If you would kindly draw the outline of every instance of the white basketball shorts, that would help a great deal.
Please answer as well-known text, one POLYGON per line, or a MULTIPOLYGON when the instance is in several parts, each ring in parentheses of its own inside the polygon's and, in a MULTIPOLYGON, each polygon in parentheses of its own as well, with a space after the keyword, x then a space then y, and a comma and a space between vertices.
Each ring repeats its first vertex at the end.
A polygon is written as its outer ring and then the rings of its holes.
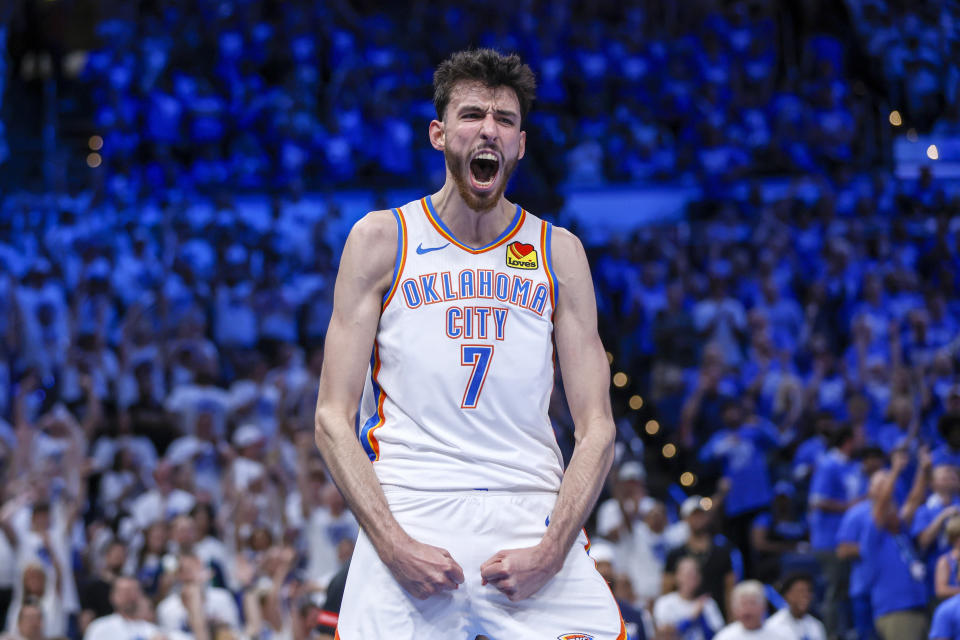
POLYGON ((521 494, 498 492, 425 492, 386 488, 385 493, 393 514, 408 534, 418 541, 446 549, 465 572, 465 582, 456 590, 420 600, 407 593, 384 565, 362 530, 359 536, 347 578, 337 630, 339 640, 472 640, 479 634, 494 640, 626 640, 626 632, 615 600, 586 550, 589 542, 583 532, 566 557, 563 568, 532 597, 513 603, 492 585, 481 585, 480 566, 497 551, 533 546, 541 540, 557 496, 552 494, 521 494))

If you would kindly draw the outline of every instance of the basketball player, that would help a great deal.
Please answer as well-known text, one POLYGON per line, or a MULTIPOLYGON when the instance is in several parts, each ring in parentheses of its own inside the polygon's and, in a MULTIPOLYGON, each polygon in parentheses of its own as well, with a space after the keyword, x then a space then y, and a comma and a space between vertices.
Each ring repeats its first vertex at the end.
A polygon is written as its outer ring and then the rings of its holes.
POLYGON ((588 542, 581 528, 594 504, 612 461, 614 432, 608 393, 609 367, 597 330, 594 292, 584 249, 574 236, 539 219, 503 198, 509 177, 526 150, 525 120, 536 89, 533 74, 518 58, 486 50, 458 52, 439 66, 434 76, 436 119, 428 126, 431 145, 446 156, 446 182, 437 193, 393 210, 371 212, 355 225, 346 242, 338 274, 316 412, 316 442, 334 478, 362 527, 347 579, 337 632, 342 640, 438 638, 469 640, 480 634, 493 638, 614 640, 627 637, 614 598, 586 552, 588 542), (547 413, 554 376, 554 342, 576 428, 576 447, 565 473, 547 413), (360 443, 354 427, 360 399, 360 443))

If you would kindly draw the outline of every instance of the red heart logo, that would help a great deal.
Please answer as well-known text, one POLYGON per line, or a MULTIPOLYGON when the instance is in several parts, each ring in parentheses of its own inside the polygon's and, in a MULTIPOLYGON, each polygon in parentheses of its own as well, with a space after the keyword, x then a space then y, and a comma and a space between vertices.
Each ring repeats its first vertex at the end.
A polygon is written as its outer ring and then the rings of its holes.
POLYGON ((517 258, 521 258, 529 254, 534 251, 533 245, 514 242, 510 247, 514 254, 517 258))

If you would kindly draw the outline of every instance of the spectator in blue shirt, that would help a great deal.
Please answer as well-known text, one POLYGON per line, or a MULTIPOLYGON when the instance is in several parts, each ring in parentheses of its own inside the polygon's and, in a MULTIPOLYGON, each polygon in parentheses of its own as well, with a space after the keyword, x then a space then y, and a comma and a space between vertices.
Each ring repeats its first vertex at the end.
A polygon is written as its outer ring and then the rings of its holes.
POLYGON ((776 430, 771 423, 755 415, 744 416, 743 402, 730 400, 725 406, 722 413, 724 426, 714 434, 700 452, 700 461, 705 462, 717 461, 722 464, 724 477, 728 479, 730 488, 724 501, 725 514, 728 520, 728 530, 735 545, 745 554, 749 553, 748 543, 750 526, 753 520, 774 499, 766 455, 777 447, 776 430))
POLYGON ((922 640, 926 638, 928 593, 926 582, 926 567, 909 534, 910 527, 927 489, 927 475, 930 469, 930 459, 927 453, 922 453, 911 491, 904 505, 898 512, 893 495, 897 479, 911 461, 909 455, 903 448, 893 451, 891 472, 882 481, 872 508, 870 524, 866 527, 860 540, 860 549, 866 580, 869 585, 875 625, 882 640, 922 640))
POLYGON ((858 640, 872 640, 876 637, 873 622, 871 607, 869 586, 866 580, 865 563, 860 554, 860 540, 871 521, 874 502, 889 473, 883 469, 874 471, 870 478, 866 500, 859 502, 846 511, 842 518, 837 533, 837 547, 836 551, 839 561, 851 561, 849 577, 849 594, 851 602, 854 629, 858 640))
POLYGON ((798 517, 795 512, 794 505, 796 491, 792 482, 780 481, 774 486, 774 495, 770 510, 760 513, 753 521, 751 529, 751 550, 753 557, 753 568, 755 577, 768 584, 780 578, 782 557, 786 554, 795 553, 805 546, 808 535, 808 527, 804 517, 798 517))
POLYGON ((937 599, 942 600, 952 597, 960 593, 960 516, 953 516, 946 523, 944 527, 950 550, 940 556, 936 562, 934 578, 934 594, 937 599))
MULTIPOLYGON (((844 513, 859 500, 860 475, 858 467, 851 457, 856 447, 856 441, 852 428, 844 426, 833 434, 833 447, 817 461, 811 482, 809 496, 811 546, 818 559, 827 582, 826 601, 839 604, 845 600, 847 589, 846 565, 838 561, 835 553, 837 531, 844 513)), ((834 629, 843 624, 841 605, 826 609, 825 622, 828 629, 834 629)))
POLYGON ((956 468, 951 465, 933 466, 931 478, 932 493, 918 509, 910 532, 914 538, 919 551, 924 555, 928 571, 928 576, 932 579, 938 557, 950 550, 945 531, 945 524, 953 516, 960 514, 960 477, 956 468))
POLYGON ((950 598, 939 605, 934 612, 931 628, 928 638, 931 640, 960 640, 960 594, 950 598))
POLYGON ((851 458, 856 446, 856 440, 853 431, 848 427, 842 427, 833 436, 833 446, 825 455, 818 459, 811 483, 809 497, 811 529, 811 546, 816 551, 834 551, 836 544, 836 532, 843 514, 860 499, 860 482, 858 465, 851 458))

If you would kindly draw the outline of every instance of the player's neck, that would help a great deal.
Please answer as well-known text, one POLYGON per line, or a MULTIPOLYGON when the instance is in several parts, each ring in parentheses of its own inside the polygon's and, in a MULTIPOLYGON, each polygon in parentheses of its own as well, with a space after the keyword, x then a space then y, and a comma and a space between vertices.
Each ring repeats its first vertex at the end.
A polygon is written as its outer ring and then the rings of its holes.
POLYGON ((440 190, 431 196, 432 204, 437 215, 459 241, 469 246, 480 247, 493 242, 503 233, 515 215, 515 206, 502 197, 489 210, 479 211, 470 207, 460 195, 455 184, 448 180, 440 190))

